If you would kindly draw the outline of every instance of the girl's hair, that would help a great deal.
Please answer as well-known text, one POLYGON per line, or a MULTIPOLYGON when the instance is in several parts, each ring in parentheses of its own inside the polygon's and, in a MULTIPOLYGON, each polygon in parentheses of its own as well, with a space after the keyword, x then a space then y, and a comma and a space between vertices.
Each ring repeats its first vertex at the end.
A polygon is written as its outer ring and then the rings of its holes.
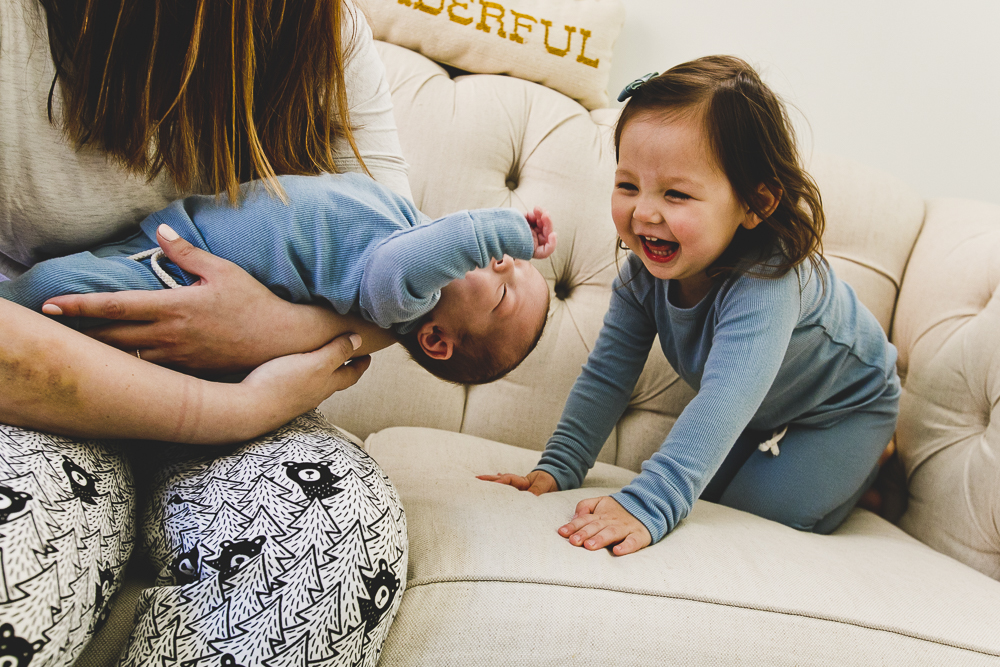
POLYGON ((264 178, 272 191, 282 194, 274 175, 335 172, 333 142, 343 136, 361 161, 349 123, 344 74, 343 0, 40 0, 46 12, 50 47, 56 71, 48 101, 49 119, 53 118, 53 93, 57 81, 62 88, 64 129, 79 146, 94 146, 132 173, 152 178, 165 169, 181 191, 226 192, 234 203, 239 200, 239 182, 264 178))
POLYGON ((794 132, 782 102, 745 61, 731 56, 709 56, 676 66, 640 85, 620 114, 614 135, 617 160, 623 128, 638 116, 662 116, 666 118, 685 113, 701 114, 709 144, 738 199, 763 220, 753 231, 740 227, 728 248, 706 272, 712 279, 721 279, 743 273, 764 277, 779 277, 808 258, 817 271, 823 262, 821 238, 826 221, 818 187, 800 163, 794 132), (781 196, 774 211, 766 216, 766 199, 757 191, 761 184, 781 196), (776 250, 779 258, 771 257, 776 250))

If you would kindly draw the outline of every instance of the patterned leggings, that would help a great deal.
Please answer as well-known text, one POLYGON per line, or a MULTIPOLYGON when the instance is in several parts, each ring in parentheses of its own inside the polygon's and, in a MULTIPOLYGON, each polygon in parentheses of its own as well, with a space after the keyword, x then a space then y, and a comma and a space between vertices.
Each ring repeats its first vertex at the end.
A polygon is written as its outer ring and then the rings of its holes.
POLYGON ((135 539, 136 487, 141 489, 141 543, 158 572, 156 585, 142 592, 134 629, 119 664, 123 666, 182 665, 193 667, 375 665, 403 592, 407 563, 405 516, 394 488, 372 459, 314 411, 275 432, 237 448, 212 449, 139 442, 126 444, 79 441, 0 425, 0 665, 70 666, 107 614, 107 603, 118 587, 135 539), (137 462, 135 483, 130 459, 137 462))

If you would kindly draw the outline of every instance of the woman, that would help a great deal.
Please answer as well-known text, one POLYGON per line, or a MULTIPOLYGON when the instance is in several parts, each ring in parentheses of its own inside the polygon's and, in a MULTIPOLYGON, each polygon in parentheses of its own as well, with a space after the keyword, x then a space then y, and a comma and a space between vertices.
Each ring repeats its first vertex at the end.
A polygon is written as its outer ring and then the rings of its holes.
MULTIPOLYGON (((286 173, 363 170, 404 195, 409 194, 384 75, 366 24, 355 8, 339 0, 234 0, 3 0, 0 22, 0 274, 14 276, 39 259, 127 233, 145 215, 186 192, 234 192, 240 182, 286 173)), ((316 307, 284 303, 236 267, 192 248, 181 239, 160 239, 167 256, 202 279, 201 285, 170 292, 66 297, 57 302, 64 312, 128 320, 85 337, 8 302, 0 302, 0 423, 0 472, 3 584, 0 588, 0 629, 41 664, 71 664, 85 644, 117 585, 133 542, 135 493, 129 457, 152 450, 145 442, 126 447, 48 436, 30 429, 88 438, 138 438, 202 444, 240 442, 271 430, 356 381, 369 363, 364 354, 385 344, 375 330, 316 307), (149 362, 209 375, 257 368, 240 384, 212 383, 149 362)), ((160 570, 159 586, 147 597, 123 660, 135 664, 208 658, 212 664, 258 663, 277 655, 375 662, 398 599, 406 560, 402 513, 398 500, 372 462, 326 425, 309 416, 270 436, 233 451, 157 446, 154 478, 142 518, 144 543, 160 570)))

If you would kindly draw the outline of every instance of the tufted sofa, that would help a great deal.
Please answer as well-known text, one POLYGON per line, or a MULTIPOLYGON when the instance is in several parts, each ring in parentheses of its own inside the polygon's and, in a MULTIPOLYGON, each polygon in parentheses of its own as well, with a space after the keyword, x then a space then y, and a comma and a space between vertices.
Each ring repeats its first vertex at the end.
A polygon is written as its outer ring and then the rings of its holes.
MULTIPOLYGON (((431 216, 482 206, 546 207, 558 227, 559 245, 553 257, 537 263, 552 287, 550 321, 537 350, 506 380, 472 389, 445 384, 420 370, 398 347, 381 352, 356 387, 329 400, 322 409, 333 422, 357 435, 394 481, 407 511, 410 547, 407 589, 380 661, 383 666, 727 664, 808 665, 999 665, 1000 657, 1000 418, 1000 232, 1000 207, 964 200, 924 200, 890 176, 831 157, 816 157, 809 166, 821 189, 828 216, 825 255, 876 315, 897 347, 904 392, 897 438, 900 462, 908 480, 908 506, 897 526, 860 508, 830 537, 807 534, 709 502, 697 502, 690 516, 659 544, 624 558, 572 547, 554 532, 581 499, 611 492, 626 484, 655 450, 692 394, 654 347, 629 407, 605 445, 585 488, 538 497, 474 479, 477 473, 529 472, 558 419, 564 400, 599 331, 617 264, 609 204, 614 163, 609 136, 616 113, 608 108, 590 112, 553 90, 508 77, 477 75, 455 77, 414 52, 382 43, 415 202, 431 216)), ((128 608, 143 580, 133 575, 109 624, 77 665, 105 664, 128 630, 128 608)))

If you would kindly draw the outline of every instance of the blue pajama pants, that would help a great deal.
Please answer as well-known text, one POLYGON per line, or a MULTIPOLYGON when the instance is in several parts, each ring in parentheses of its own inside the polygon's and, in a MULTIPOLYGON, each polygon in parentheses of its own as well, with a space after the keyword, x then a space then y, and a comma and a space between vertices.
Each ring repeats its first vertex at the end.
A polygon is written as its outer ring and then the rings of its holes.
POLYGON ((828 534, 841 524, 878 475, 877 463, 895 431, 900 393, 899 379, 895 378, 880 398, 853 411, 834 423, 821 427, 790 424, 787 432, 780 442, 778 456, 759 450, 758 445, 771 437, 772 432, 747 429, 739 438, 722 465, 702 494, 701 498, 770 519, 800 530, 828 534))

